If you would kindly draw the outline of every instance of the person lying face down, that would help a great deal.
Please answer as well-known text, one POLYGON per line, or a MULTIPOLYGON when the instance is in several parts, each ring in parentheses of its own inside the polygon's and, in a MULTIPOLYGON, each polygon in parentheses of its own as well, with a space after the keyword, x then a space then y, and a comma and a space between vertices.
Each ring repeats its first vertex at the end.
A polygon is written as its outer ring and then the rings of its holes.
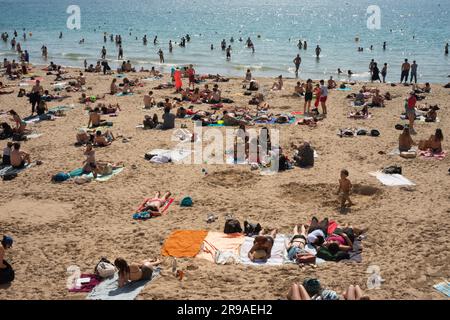
POLYGON ((142 280, 151 280, 153 272, 155 267, 160 264, 160 261, 156 259, 154 260, 145 260, 139 263, 134 263, 128 264, 126 260, 122 258, 117 258, 114 262, 114 264, 118 270, 119 275, 118 284, 120 288, 131 282, 142 280))
POLYGON ((271 258, 271 252, 277 232, 276 228, 268 235, 263 234, 265 233, 264 229, 260 231, 258 236, 254 239, 254 243, 248 254, 249 259, 253 262, 259 260, 264 262, 271 258))

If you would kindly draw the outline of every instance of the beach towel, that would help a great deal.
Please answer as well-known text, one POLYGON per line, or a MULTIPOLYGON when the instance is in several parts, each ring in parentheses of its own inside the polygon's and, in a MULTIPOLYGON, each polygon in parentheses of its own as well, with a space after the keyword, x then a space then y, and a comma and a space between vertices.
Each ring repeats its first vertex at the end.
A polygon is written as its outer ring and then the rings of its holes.
POLYGON ((160 272, 160 268, 156 268, 152 274, 152 280, 142 280, 129 283, 123 287, 119 288, 118 285, 118 273, 115 273, 114 277, 104 280, 91 291, 85 299, 92 300, 134 300, 138 294, 142 291, 146 284, 152 281, 159 276, 160 272))
POLYGON ((192 258, 196 256, 201 250, 202 244, 206 237, 208 232, 204 230, 176 230, 178 231, 173 231, 164 243, 161 249, 161 254, 164 256, 168 256, 181 258, 183 257, 192 258))
POLYGON ((433 289, 434 288, 438 291, 442 293, 448 297, 450 297, 450 283, 448 282, 442 282, 435 285, 433 285, 433 289))
POLYGON ((415 184, 403 176, 399 174, 385 174, 380 171, 376 171, 378 172, 370 172, 369 174, 375 177, 383 184, 387 186, 414 186, 415 184))
POLYGON ((84 278, 88 278, 91 280, 87 283, 83 283, 79 289, 75 288, 69 289, 69 292, 75 293, 82 292, 91 292, 94 287, 101 283, 102 279, 98 276, 94 274, 81 274, 80 279, 84 278))
POLYGON ((135 94, 133 93, 127 93, 119 92, 121 93, 117 93, 116 96, 120 97, 125 96, 132 96, 135 94))
POLYGON ((192 152, 191 150, 179 149, 170 150, 168 149, 155 149, 148 152, 146 153, 148 154, 158 156, 164 156, 170 159, 174 162, 178 162, 190 156, 191 156, 192 152))
POLYGON ((241 247, 240 251, 240 255, 241 263, 246 265, 257 266, 265 265, 266 266, 278 266, 284 263, 289 263, 285 246, 285 242, 286 238, 285 235, 278 234, 274 240, 274 244, 272 248, 271 255, 270 259, 265 262, 257 262, 259 261, 252 262, 248 257, 248 253, 253 246, 254 238, 250 237, 245 237, 245 240, 241 247))
MULTIPOLYGON (((122 167, 120 168, 114 169, 111 174, 105 175, 97 175, 97 177, 95 180, 95 181, 104 182, 109 180, 114 176, 122 172, 125 169, 122 167)), ((90 172, 87 176, 88 178, 92 178, 93 180, 93 174, 91 173, 90 172)))
POLYGON ((204 259, 217 264, 216 257, 219 254, 227 253, 227 255, 235 257, 239 262, 240 246, 244 243, 245 237, 244 235, 237 233, 231 234, 227 234, 219 232, 214 232, 210 231, 207 235, 203 242, 200 252, 194 258, 204 259))
POLYGON ((174 198, 170 198, 165 202, 163 206, 160 210, 159 212, 143 211, 145 208, 145 204, 149 201, 156 200, 158 199, 146 198, 138 208, 135 214, 133 214, 133 219, 140 220, 146 220, 150 218, 166 214, 166 212, 170 206, 174 201, 174 198))
POLYGON ((6 175, 15 174, 17 174, 33 166, 33 164, 29 164, 24 167, 25 168, 18 169, 14 168, 11 166, 6 166, 0 169, 0 177, 2 177, 6 175))
POLYGON ((353 89, 350 87, 346 87, 344 88, 339 88, 336 90, 341 91, 350 91, 353 89))
MULTIPOLYGON (((394 149, 387 155, 395 155, 399 156, 400 155, 400 151, 398 147, 394 149)), ((416 152, 418 151, 417 147, 413 147, 407 152, 416 152)))
POLYGON ((446 157, 447 153, 446 151, 443 151, 439 153, 434 153, 430 150, 426 150, 428 151, 419 151, 419 156, 424 157, 422 158, 433 159, 442 160, 446 157))
POLYGON ((285 123, 278 123, 276 122, 276 118, 272 118, 271 120, 267 121, 255 121, 256 124, 265 124, 267 125, 272 124, 276 124, 283 125, 292 124, 296 122, 296 118, 295 116, 293 117, 289 117, 289 121, 285 123))
POLYGON ((38 138, 42 136, 42 134, 34 133, 26 135, 25 135, 27 139, 33 139, 38 138))

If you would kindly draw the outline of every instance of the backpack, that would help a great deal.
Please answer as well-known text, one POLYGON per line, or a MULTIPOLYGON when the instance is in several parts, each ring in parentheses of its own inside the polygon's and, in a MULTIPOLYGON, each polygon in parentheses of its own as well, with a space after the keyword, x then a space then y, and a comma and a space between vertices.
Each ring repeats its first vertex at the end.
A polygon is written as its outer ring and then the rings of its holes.
POLYGON ((237 233, 241 233, 242 231, 241 225, 239 221, 235 219, 230 219, 225 222, 224 233, 226 234, 237 233))
POLYGON ((259 233, 262 229, 261 225, 259 223, 255 224, 250 223, 246 221, 244 221, 244 234, 247 236, 251 237, 254 235, 258 235, 259 233))
POLYGON ((367 130, 363 129, 359 129, 356 134, 359 135, 367 135, 367 130))
POLYGON ((376 137, 380 135, 380 132, 376 129, 372 129, 370 132, 370 136, 376 137))
POLYGON ((102 257, 98 264, 96 266, 94 270, 94 273, 102 278, 106 278, 110 277, 114 275, 116 271, 116 267, 107 259, 104 257, 102 257))
POLYGON ((402 168, 398 166, 390 166, 383 169, 382 172, 386 174, 402 174, 402 168))
POLYGON ((3 181, 9 181, 14 179, 18 176, 17 173, 7 173, 2 177, 3 179, 3 181))
POLYGON ((191 197, 188 196, 183 198, 180 204, 181 207, 191 207, 193 205, 193 201, 191 197))

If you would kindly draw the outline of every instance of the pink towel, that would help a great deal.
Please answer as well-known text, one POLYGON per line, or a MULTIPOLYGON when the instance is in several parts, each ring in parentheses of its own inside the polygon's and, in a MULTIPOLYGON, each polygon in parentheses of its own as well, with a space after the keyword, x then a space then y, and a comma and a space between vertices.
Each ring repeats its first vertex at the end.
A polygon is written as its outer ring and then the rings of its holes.
POLYGON ((443 151, 439 153, 434 153, 429 149, 426 151, 420 151, 419 154, 421 157, 433 159, 442 160, 446 157, 447 153, 446 151, 443 151))
POLYGON ((100 283, 102 279, 98 276, 93 274, 81 274, 80 278, 90 278, 90 282, 89 283, 85 283, 81 285, 81 288, 77 289, 75 288, 69 289, 69 292, 77 293, 80 292, 85 292, 87 293, 92 291, 92 289, 100 283))

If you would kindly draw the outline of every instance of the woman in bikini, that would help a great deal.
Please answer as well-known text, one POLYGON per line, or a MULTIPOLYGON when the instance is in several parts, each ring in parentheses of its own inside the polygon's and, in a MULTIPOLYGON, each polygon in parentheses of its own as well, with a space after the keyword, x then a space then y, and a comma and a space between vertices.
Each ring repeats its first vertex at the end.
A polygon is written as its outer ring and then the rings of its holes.
POLYGON ((443 135, 442 130, 438 128, 437 130, 436 128, 435 134, 430 136, 431 137, 427 140, 423 140, 419 142, 419 150, 425 151, 429 149, 431 149, 432 153, 441 153, 442 151, 442 142, 444 138, 443 135))
POLYGON ((268 235, 264 235, 264 229, 260 231, 259 235, 255 238, 253 246, 250 250, 248 254, 249 259, 254 262, 255 260, 266 261, 271 258, 271 252, 277 232, 276 228, 268 235))
POLYGON ((20 134, 24 134, 27 126, 26 122, 22 120, 20 116, 13 110, 11 110, 10 109, 9 114, 13 116, 13 121, 15 122, 16 126, 17 127, 13 128, 13 132, 20 134))
POLYGON ((297 224, 294 228, 293 234, 294 234, 292 238, 288 243, 287 239, 285 243, 288 254, 288 258, 291 260, 295 260, 297 256, 297 254, 308 253, 305 251, 306 241, 307 243, 306 236, 306 229, 304 225, 301 225, 299 233, 298 226, 297 224))
POLYGON ((148 200, 143 206, 143 208, 141 212, 147 211, 151 211, 153 213, 161 213, 160 211, 164 206, 172 194, 168 190, 164 195, 162 199, 161 197, 161 193, 158 191, 153 199, 148 200))
POLYGON ((123 287, 130 282, 142 280, 151 280, 154 271, 154 267, 160 264, 160 262, 158 259, 152 260, 145 260, 140 263, 132 263, 129 265, 126 260, 122 258, 118 258, 114 261, 114 265, 117 267, 119 274, 119 280, 118 278, 119 287, 123 287))

